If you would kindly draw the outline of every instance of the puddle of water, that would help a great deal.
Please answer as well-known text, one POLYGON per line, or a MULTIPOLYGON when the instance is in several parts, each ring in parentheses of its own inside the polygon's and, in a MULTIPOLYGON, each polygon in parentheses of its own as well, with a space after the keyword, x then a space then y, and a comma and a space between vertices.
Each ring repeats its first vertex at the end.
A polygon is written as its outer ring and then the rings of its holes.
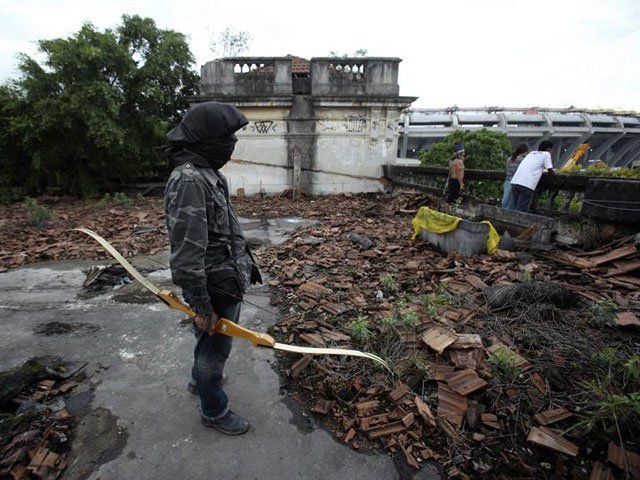
POLYGON ((285 404, 292 414, 292 417, 289 423, 295 426, 299 432, 306 434, 313 432, 316 427, 314 420, 309 416, 303 414, 301 407, 298 401, 285 394, 280 401, 285 404))
POLYGON ((285 218, 266 219, 268 218, 256 219, 239 218, 246 239, 252 245, 278 245, 285 242, 290 234, 303 227, 319 225, 318 221, 294 217, 283 217, 285 218))
POLYGON ((77 415, 88 411, 92 401, 93 401, 94 394, 92 390, 88 390, 63 398, 67 409, 71 415, 77 415))
POLYGON ((37 335, 49 336, 58 335, 87 335, 100 330, 102 326, 81 322, 61 322, 55 321, 44 324, 40 324, 34 328, 34 333, 37 335))

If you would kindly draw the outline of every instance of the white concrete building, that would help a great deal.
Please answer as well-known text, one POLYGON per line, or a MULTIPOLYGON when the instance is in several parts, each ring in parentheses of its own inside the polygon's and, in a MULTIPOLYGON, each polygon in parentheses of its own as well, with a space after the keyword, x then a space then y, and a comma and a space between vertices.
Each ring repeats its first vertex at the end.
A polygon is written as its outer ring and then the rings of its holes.
POLYGON ((282 57, 248 57, 228 58, 212 61, 202 66, 200 95, 191 102, 216 101, 233 104, 245 113, 251 123, 237 133, 239 140, 231 162, 223 169, 230 182, 231 192, 237 194, 240 188, 246 194, 283 192, 289 189, 315 194, 329 194, 347 192, 371 192, 385 190, 382 165, 395 163, 398 146, 398 127, 401 111, 409 106, 416 97, 399 97, 398 74, 400 58, 314 58, 309 61, 296 57, 282 57))

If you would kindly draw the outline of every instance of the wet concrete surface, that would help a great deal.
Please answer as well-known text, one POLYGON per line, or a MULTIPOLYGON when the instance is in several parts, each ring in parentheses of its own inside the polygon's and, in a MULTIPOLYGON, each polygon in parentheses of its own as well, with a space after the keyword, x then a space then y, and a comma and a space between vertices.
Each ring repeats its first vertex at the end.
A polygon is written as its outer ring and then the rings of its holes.
MULTIPOLYGON (((85 269, 98 262, 80 261, 42 264, 0 274, 0 371, 12 368, 35 356, 56 355, 73 362, 89 362, 84 370, 87 378, 67 401, 77 423, 72 433, 72 445, 63 479, 204 479, 369 479, 442 479, 435 466, 428 465, 417 473, 396 466, 393 459, 385 455, 361 454, 334 440, 329 433, 316 426, 280 388, 272 350, 258 348, 236 339, 227 367, 228 380, 225 388, 233 409, 250 420, 252 427, 246 435, 229 437, 201 425, 197 411, 197 398, 186 391, 192 360, 193 336, 180 313, 170 310, 160 302, 151 302, 136 283, 89 298, 79 298, 85 269), (42 334, 52 329, 56 334, 42 334)), ((276 313, 269 305, 269 292, 265 286, 248 292, 240 322, 252 329, 263 331, 277 321, 276 313)), ((173 288, 167 268, 161 268, 147 276, 156 286, 173 288)), ((168 262, 168 252, 153 257, 136 259, 133 263, 139 267, 168 262)), ((268 229, 259 223, 256 228, 267 232, 261 241, 271 241, 268 229)))

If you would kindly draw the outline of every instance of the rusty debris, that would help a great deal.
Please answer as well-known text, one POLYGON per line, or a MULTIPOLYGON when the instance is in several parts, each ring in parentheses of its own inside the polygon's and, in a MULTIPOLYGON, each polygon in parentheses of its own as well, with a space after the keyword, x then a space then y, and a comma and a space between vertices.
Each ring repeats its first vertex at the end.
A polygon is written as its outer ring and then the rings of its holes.
POLYGON ((546 448, 574 457, 578 455, 578 446, 567 440, 553 431, 545 427, 532 427, 527 438, 527 441, 546 448))
MULTIPOLYGON (((433 199, 419 192, 393 195, 342 195, 293 199, 289 195, 236 198, 236 213, 249 218, 299 217, 318 221, 294 232, 284 244, 258 246, 254 251, 268 280, 272 303, 283 315, 269 332, 280 341, 303 345, 362 349, 383 357, 394 368, 394 377, 356 359, 282 355, 278 363, 286 388, 341 441, 356 450, 383 449, 417 470, 427 461, 439 461, 452 478, 572 478, 623 478, 625 468, 635 463, 633 450, 640 442, 640 433, 627 418, 610 419, 598 417, 605 429, 586 433, 576 426, 579 416, 603 414, 598 408, 603 397, 583 386, 590 381, 610 386, 612 395, 622 396, 639 388, 636 380, 606 376, 619 371, 637 355, 640 296, 640 257, 634 234, 605 240, 610 242, 588 252, 577 247, 534 248, 535 225, 521 233, 516 251, 497 250, 493 255, 462 257, 453 252, 446 256, 420 240, 412 241, 411 219, 421 206, 433 204, 433 199)), ((5 241, 0 257, 0 271, 37 261, 67 258, 105 258, 101 249, 78 242, 66 229, 81 223, 107 237, 126 256, 155 253, 166 248, 162 199, 135 201, 131 210, 115 205, 101 210, 97 205, 51 199, 47 204, 55 210, 57 220, 42 230, 24 226, 24 213, 0 206, 5 241), (91 223, 82 221, 91 210, 91 223)), ((63 381, 28 390, 43 402, 63 393, 63 381)), ((27 471, 30 461, 25 459, 14 472, 27 471)), ((56 418, 64 425, 65 412, 59 411, 56 418)))
POLYGON ((590 480, 615 480, 615 478, 609 467, 600 462, 594 462, 589 479, 590 480))
POLYGON ((469 394, 486 386, 487 382, 479 377, 477 373, 472 369, 468 369, 459 371, 446 378, 447 383, 451 389, 461 395, 466 396, 469 394))
POLYGON ((477 334, 470 334, 465 333, 461 334, 458 334, 456 339, 450 346, 451 349, 469 349, 473 348, 475 349, 483 347, 481 336, 477 334))
POLYGON ((457 340, 458 336, 454 331, 441 326, 437 326, 430 329, 422 335, 422 340, 423 342, 438 353, 442 353, 447 347, 451 345, 457 340))
POLYGON ((437 396, 438 400, 437 416, 443 418, 444 418, 453 424, 459 426, 462 424, 466 410, 467 410, 468 402, 466 397, 454 391, 443 383, 439 383, 437 396))
POLYGON ((636 326, 640 326, 640 321, 634 313, 630 311, 621 312, 616 315, 615 319, 615 323, 620 326, 629 326, 631 325, 636 326))
POLYGON ((640 454, 627 450, 612 442, 608 444, 607 461, 608 461, 619 468, 623 471, 631 475, 636 480, 640 479, 640 454))
POLYGON ((0 399, 0 478, 9 478, 26 480, 35 479, 47 479, 54 480, 59 477, 67 466, 65 456, 68 450, 68 439, 72 426, 72 416, 67 409, 63 396, 70 393, 79 383, 69 379, 83 368, 86 364, 80 366, 60 361, 48 361, 46 365, 37 359, 33 359, 14 369, 0 373, 0 391, 12 393, 0 399), (38 375, 42 380, 33 381, 31 374, 37 371, 38 375))
POLYGON ((427 426, 433 427, 437 426, 436 418, 433 413, 430 407, 426 403, 423 399, 418 396, 415 396, 414 400, 418 413, 423 420, 427 426))
POLYGON ((547 425, 561 421, 572 416, 572 413, 565 408, 561 407, 539 413, 534 416, 535 420, 541 425, 547 425))

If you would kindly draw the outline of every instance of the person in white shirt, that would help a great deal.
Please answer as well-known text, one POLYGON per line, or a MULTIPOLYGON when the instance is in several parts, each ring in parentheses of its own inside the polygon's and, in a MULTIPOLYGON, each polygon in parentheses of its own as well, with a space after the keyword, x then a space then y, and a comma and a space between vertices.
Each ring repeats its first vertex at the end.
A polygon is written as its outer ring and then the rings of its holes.
POLYGON ((538 150, 530 152, 521 162, 511 181, 511 192, 513 201, 512 205, 514 210, 524 212, 528 212, 535 190, 544 171, 554 174, 550 151, 554 148, 552 142, 548 141, 542 141, 538 150))

